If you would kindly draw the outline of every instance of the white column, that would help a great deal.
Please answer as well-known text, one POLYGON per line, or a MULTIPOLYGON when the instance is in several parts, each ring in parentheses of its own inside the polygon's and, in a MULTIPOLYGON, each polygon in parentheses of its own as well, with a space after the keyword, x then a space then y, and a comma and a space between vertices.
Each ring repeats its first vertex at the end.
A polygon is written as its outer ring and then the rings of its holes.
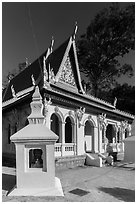
POLYGON ((98 147, 100 154, 102 151, 102 129, 100 123, 98 123, 98 147))
POLYGON ((65 122, 62 122, 62 145, 61 152, 62 150, 61 155, 64 156, 65 154, 65 122))
POLYGON ((124 144, 123 140, 125 139, 125 128, 122 128, 121 133, 121 135, 122 139, 121 137, 122 141, 122 150, 124 153, 124 144))
POLYGON ((73 133, 72 131, 73 136, 74 150, 74 155, 78 154, 77 153, 77 139, 76 130, 77 126, 76 128, 76 123, 71 124, 73 125, 73 129, 72 127, 73 133))
POLYGON ((77 123, 77 155, 83 155, 85 152, 85 144, 84 129, 84 125, 80 125, 80 127, 77 123))
POLYGON ((96 127, 94 127, 94 131, 93 140, 93 152, 97 153, 99 151, 98 142, 98 137, 99 139, 98 134, 98 128, 96 127))
POLYGON ((106 133, 107 127, 108 126, 104 125, 104 141, 105 147, 105 151, 106 153, 107 143, 108 145, 108 140, 106 136, 106 133))

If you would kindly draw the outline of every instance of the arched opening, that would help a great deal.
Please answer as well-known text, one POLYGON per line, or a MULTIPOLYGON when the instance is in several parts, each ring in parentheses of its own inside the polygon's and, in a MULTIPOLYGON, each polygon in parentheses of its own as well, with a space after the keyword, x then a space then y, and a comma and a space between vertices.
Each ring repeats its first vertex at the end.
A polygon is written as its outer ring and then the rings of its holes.
POLYGON ((121 142, 120 141, 120 130, 118 130, 117 135, 117 143, 121 142))
POLYGON ((73 141, 72 127, 72 122, 70 118, 71 117, 67 117, 65 121, 65 143, 72 143, 73 141))
POLYGON ((88 120, 87 120, 85 124, 85 130, 84 128, 85 136, 85 140, 86 148, 86 152, 93 152, 94 150, 94 126, 92 122, 88 120))
POLYGON ((103 124, 102 131, 102 144, 105 143, 105 129, 103 124))
POLYGON ((111 124, 108 124, 106 131, 106 138, 107 138, 109 143, 114 143, 115 141, 116 135, 115 126, 111 124))
POLYGON ((51 127, 50 128, 55 134, 59 136, 58 140, 55 142, 60 143, 61 141, 61 129, 60 125, 61 125, 59 118, 54 112, 51 117, 51 126, 50 124, 51 127))
POLYGON ((126 127, 125 132, 125 138, 129 137, 129 131, 126 127))

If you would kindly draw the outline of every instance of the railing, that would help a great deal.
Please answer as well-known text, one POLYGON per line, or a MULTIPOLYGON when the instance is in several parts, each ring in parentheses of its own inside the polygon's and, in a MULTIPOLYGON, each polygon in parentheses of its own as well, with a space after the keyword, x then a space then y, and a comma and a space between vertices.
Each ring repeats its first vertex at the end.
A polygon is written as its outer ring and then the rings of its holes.
POLYGON ((55 152, 61 152, 61 143, 56 143, 55 146, 55 152))
MULTIPOLYGON (((111 149, 111 151, 116 152, 123 152, 123 147, 122 143, 109 143, 109 145, 111 149)), ((108 144, 107 143, 103 143, 102 146, 102 153, 108 152, 107 151, 107 146, 108 144)))
POLYGON ((75 145, 77 144, 73 143, 66 143, 64 144, 60 143, 56 143, 55 146, 55 156, 68 156, 66 155, 70 156, 68 155, 74 155, 75 149, 75 145))
POLYGON ((74 151, 74 143, 69 143, 65 144, 65 151, 71 152, 69 151, 74 151))

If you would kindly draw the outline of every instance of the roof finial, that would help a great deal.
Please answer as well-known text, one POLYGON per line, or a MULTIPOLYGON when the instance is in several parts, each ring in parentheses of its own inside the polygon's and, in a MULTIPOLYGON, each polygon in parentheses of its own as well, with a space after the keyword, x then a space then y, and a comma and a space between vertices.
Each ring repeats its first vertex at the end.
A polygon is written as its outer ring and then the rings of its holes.
POLYGON ((12 84, 11 86, 11 90, 13 98, 16 98, 17 97, 15 91, 14 87, 13 86, 12 84))
POLYGON ((33 74, 32 73, 31 78, 33 86, 37 85, 36 84, 33 74))
POLYGON ((74 41, 75 39, 78 27, 77 22, 76 20, 75 25, 74 31, 72 37, 74 41))
POLYGON ((117 97, 115 97, 113 106, 116 108, 117 101, 117 97))
POLYGON ((26 67, 29 65, 28 58, 26 58, 25 63, 26 63, 26 67))
POLYGON ((52 36, 51 40, 50 51, 50 55, 52 53, 53 49, 54 41, 54 37, 52 36))

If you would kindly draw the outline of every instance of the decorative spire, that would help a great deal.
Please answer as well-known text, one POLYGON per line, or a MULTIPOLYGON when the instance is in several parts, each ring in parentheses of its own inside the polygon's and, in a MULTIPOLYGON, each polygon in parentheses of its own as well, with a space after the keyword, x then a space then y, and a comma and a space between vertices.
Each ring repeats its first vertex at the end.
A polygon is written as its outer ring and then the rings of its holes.
POLYGON ((72 39, 75 40, 76 35, 78 27, 77 22, 76 20, 75 25, 75 27, 73 32, 72 39))
POLYGON ((30 124, 44 124, 45 122, 45 120, 43 114, 42 115, 43 109, 42 98, 39 91, 39 87, 37 86, 36 85, 35 91, 32 97, 32 101, 30 105, 31 107, 31 113, 28 117, 28 120, 30 124))
POLYGON ((43 60, 43 64, 44 78, 44 82, 48 79, 48 75, 46 67, 46 57, 44 55, 43 60))

